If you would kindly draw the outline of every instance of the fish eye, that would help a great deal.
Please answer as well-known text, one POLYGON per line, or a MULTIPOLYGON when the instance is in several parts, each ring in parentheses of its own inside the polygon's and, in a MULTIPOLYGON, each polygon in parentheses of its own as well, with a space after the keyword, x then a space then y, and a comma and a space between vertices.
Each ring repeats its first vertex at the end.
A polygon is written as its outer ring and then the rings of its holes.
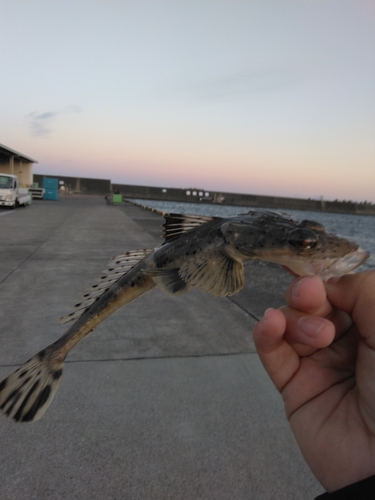
POLYGON ((288 242, 293 246, 299 249, 306 250, 311 249, 317 246, 318 242, 318 236, 313 231, 306 229, 295 229, 290 231, 288 235, 288 242))

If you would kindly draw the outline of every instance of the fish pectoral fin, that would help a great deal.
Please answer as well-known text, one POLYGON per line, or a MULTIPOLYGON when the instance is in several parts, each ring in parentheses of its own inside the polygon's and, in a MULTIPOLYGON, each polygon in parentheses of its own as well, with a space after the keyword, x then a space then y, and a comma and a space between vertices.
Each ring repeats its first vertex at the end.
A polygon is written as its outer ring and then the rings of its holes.
POLYGON ((142 272, 152 277, 152 278, 156 285, 165 293, 171 296, 177 296, 182 294, 186 292, 189 288, 188 284, 180 277, 178 268, 172 269, 160 268, 162 269, 143 269, 142 272))
POLYGON ((244 270, 242 262, 234 260, 224 255, 219 254, 216 252, 208 253, 206 252, 201 254, 197 254, 182 265, 179 271, 180 277, 190 285, 217 296, 224 296, 233 295, 243 288, 244 284, 244 270))

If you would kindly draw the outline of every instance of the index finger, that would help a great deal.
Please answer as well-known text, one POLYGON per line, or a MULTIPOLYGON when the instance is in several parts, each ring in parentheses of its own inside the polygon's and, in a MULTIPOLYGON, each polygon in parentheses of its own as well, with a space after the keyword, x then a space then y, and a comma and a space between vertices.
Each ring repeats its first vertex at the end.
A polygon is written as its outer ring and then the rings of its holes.
POLYGON ((357 326, 359 332, 369 346, 375 350, 375 271, 367 271, 351 275, 342 276, 336 283, 328 282, 326 287, 329 301, 337 308, 350 314, 357 326))
POLYGON ((295 309, 311 314, 313 314, 324 317, 328 315, 332 310, 332 306, 328 300, 325 285, 321 278, 317 276, 308 276, 299 278, 292 282, 286 293, 286 299, 289 306, 295 309))
MULTIPOLYGON (((330 296, 327 296, 327 286, 319 276, 309 276, 300 278, 291 283, 286 293, 286 300, 290 307, 284 308, 284 313, 287 319, 287 339, 293 341, 299 341, 300 333, 298 326, 298 321, 304 316, 312 316, 326 318, 334 326, 335 332, 332 332, 330 327, 324 330, 326 340, 328 345, 336 338, 338 338, 349 329, 352 324, 352 320, 348 314, 339 307, 335 308, 331 301, 330 296)), ((321 348, 324 347, 323 339, 322 335, 319 335, 317 347, 321 348)), ((323 321, 321 325, 323 328, 323 321)))

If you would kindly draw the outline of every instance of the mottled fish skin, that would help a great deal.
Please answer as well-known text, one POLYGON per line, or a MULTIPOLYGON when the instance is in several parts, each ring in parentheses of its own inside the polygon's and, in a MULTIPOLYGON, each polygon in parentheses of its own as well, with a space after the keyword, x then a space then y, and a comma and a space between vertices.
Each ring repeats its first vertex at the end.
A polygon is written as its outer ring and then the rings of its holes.
POLYGON ((365 260, 369 254, 350 241, 328 233, 321 224, 311 221, 300 221, 286 215, 267 211, 252 211, 247 214, 226 218, 170 214, 165 216, 164 233, 165 241, 154 249, 131 251, 110 260, 110 268, 76 305, 74 311, 63 318, 63 322, 73 321, 72 325, 59 340, 42 350, 0 383, 0 408, 3 413, 18 422, 32 422, 41 418, 53 399, 59 385, 66 356, 75 345, 92 332, 95 327, 115 311, 158 286, 167 294, 177 297, 193 286, 218 296, 226 296, 236 294, 244 286, 244 273, 243 262, 250 259, 266 260, 284 265, 297 275, 308 275, 319 274, 325 279, 351 271, 365 260))

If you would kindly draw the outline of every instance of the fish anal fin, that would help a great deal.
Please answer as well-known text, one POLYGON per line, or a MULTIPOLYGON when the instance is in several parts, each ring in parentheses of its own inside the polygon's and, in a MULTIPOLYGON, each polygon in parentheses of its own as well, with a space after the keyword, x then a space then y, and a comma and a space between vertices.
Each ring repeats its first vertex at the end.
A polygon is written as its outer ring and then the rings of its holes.
POLYGON ((144 273, 152 277, 153 280, 164 293, 171 296, 177 296, 182 294, 186 292, 189 287, 185 281, 180 277, 179 273, 179 269, 167 269, 163 268, 161 269, 148 269, 142 270, 144 273))
MULTIPOLYGON (((74 310, 70 313, 64 317, 60 318, 60 324, 66 324, 77 319, 98 299, 100 295, 97 294, 95 297, 91 297, 91 298, 81 303, 76 305, 74 310)), ((106 289, 102 289, 104 290, 100 290, 103 294, 106 289)))
POLYGON ((121 266, 127 266, 132 267, 154 250, 152 249, 138 249, 136 250, 128 251, 123 254, 118 255, 111 258, 108 264, 109 268, 121 266))
POLYGON ((82 316, 84 312, 90 308, 92 304, 98 300, 112 285, 116 283, 137 264, 149 254, 153 249, 141 249, 126 252, 126 253, 113 257, 109 262, 109 269, 103 271, 102 275, 96 282, 84 295, 78 303, 76 303, 71 312, 60 319, 60 324, 66 324, 77 320, 82 316))
POLYGON ((180 235, 215 219, 214 217, 198 215, 178 214, 172 213, 170 214, 164 214, 165 222, 163 225, 164 229, 163 235, 166 242, 180 235))
POLYGON ((242 289, 244 285, 244 270, 242 262, 238 261, 216 252, 206 253, 198 254, 184 263, 179 270, 180 277, 191 286, 198 288, 217 296, 227 296, 233 295, 242 289))

